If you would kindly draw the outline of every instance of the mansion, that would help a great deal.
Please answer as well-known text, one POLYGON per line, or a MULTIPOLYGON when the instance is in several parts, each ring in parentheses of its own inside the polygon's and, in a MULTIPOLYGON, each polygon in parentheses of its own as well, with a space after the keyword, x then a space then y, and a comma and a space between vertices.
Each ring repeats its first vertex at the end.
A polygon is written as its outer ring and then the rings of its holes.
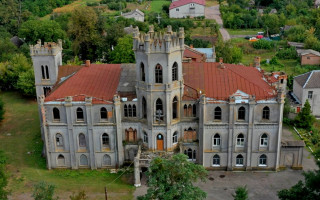
MULTIPOLYGON (((186 56, 187 49, 184 43, 184 29, 180 28, 178 32, 173 32, 169 25, 165 33, 155 33, 151 25, 148 33, 140 33, 136 27, 133 37, 133 49, 136 60, 136 64, 92 64, 87 60, 85 65, 77 66, 62 65, 62 43, 39 43, 29 47, 33 62, 42 133, 48 168, 70 168, 74 169, 85 168, 113 168, 122 166, 126 162, 132 162, 140 148, 145 152, 185 153, 191 162, 198 163, 208 169, 231 170, 275 170, 287 165, 285 161, 289 151, 292 158, 290 165, 297 168, 301 167, 302 150, 298 144, 291 145, 282 141, 282 120, 287 76, 282 73, 266 73, 260 69, 260 58, 256 58, 253 66, 236 65, 223 63, 223 58, 216 62, 208 62, 204 59, 197 61, 186 56)), ((197 54, 195 49, 187 55, 197 54)))

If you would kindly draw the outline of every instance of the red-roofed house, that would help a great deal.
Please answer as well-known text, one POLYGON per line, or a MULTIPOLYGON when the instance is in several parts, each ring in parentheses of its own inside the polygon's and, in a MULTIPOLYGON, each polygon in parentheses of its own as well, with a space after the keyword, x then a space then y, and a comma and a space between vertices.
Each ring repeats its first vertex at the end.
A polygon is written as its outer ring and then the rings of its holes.
POLYGON ((169 10, 169 14, 170 18, 185 18, 190 17, 190 18, 202 16, 205 16, 205 0, 180 0, 176 1, 173 1, 170 5, 169 10))
MULTIPOLYGON (((173 33, 170 25, 164 35, 154 33, 153 27, 146 33, 133 32, 133 49, 136 60, 136 64, 91 64, 88 60, 84 66, 61 66, 61 43, 39 43, 30 49, 34 67, 40 117, 48 168, 92 168, 111 168, 122 165, 127 161, 131 164, 139 149, 147 149, 143 155, 148 155, 143 162, 135 162, 135 185, 140 186, 139 167, 147 166, 153 155, 149 152, 173 152, 177 149, 188 156, 189 161, 200 164, 210 169, 221 170, 275 170, 285 165, 283 161, 287 152, 291 152, 287 144, 285 153, 281 153, 282 116, 284 103, 284 89, 286 76, 276 73, 271 76, 266 76, 259 67, 259 58, 255 62, 255 68, 241 65, 225 64, 221 58, 219 62, 206 62, 203 54, 184 45, 184 29, 180 28, 178 33, 173 33), (185 57, 195 60, 189 62, 182 62, 185 57)), ((301 152, 295 147, 293 167, 301 168, 301 152)))

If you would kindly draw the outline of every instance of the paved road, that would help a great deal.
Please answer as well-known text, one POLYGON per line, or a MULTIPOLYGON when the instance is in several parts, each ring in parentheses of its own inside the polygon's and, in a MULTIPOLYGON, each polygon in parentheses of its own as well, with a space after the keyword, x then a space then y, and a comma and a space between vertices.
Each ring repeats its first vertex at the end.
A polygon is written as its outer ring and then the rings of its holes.
MULTIPOLYGON (((247 171, 241 172, 219 171, 209 171, 208 177, 209 178, 206 183, 199 182, 195 184, 207 193, 207 200, 233 200, 232 195, 237 187, 246 185, 248 189, 249 193, 249 199, 260 200, 278 200, 277 191, 285 188, 289 188, 297 183, 298 181, 303 179, 302 171, 296 170, 287 169, 279 172, 261 172, 247 171)), ((303 166, 304 170, 311 170, 318 169, 317 165, 316 165, 312 155, 304 148, 303 162, 303 166)), ((137 188, 134 193, 134 197, 140 196, 145 194, 147 190, 145 178, 142 178, 142 187, 137 188)), ((284 127, 283 131, 282 140, 294 140, 292 133, 288 129, 284 127)))
POLYGON ((222 36, 224 41, 230 40, 230 38, 231 38, 229 34, 225 28, 223 28, 223 22, 221 16, 220 10, 219 9, 219 5, 216 6, 208 7, 205 8, 205 15, 206 19, 213 19, 219 24, 220 28, 219 30, 222 36))

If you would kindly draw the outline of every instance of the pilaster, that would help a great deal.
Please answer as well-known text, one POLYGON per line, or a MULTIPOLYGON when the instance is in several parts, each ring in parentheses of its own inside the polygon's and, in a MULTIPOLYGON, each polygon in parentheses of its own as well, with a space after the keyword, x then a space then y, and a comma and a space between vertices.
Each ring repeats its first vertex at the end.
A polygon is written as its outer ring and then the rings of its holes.
POLYGON ((205 165, 204 164, 204 137, 204 124, 206 120, 206 104, 207 104, 206 100, 206 96, 203 94, 202 96, 201 94, 199 105, 199 151, 198 149, 199 157, 199 164, 205 165))
POLYGON ((252 141, 254 126, 254 114, 256 103, 255 98, 256 97, 252 96, 249 101, 249 113, 248 117, 249 117, 248 121, 249 123, 247 137, 247 157, 246 166, 246 170, 252 170, 251 161, 252 154, 253 140, 252 141))
POLYGON ((231 97, 229 103, 229 124, 228 141, 228 156, 227 169, 228 171, 232 171, 233 165, 233 161, 232 156, 233 158, 234 142, 234 125, 236 117, 235 108, 235 101, 234 97, 231 97))
POLYGON ((115 107, 114 111, 116 122, 116 142, 116 148, 115 148, 117 160, 117 165, 122 166, 124 161, 124 150, 122 142, 123 141, 122 132, 121 112, 121 107, 120 96, 116 95, 115 95, 113 99, 114 101, 114 107, 115 107))

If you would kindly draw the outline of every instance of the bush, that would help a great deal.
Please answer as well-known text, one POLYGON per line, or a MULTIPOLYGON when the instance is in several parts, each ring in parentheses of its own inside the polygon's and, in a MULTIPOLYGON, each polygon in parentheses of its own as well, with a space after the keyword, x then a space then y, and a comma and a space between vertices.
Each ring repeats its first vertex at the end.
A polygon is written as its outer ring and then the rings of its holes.
POLYGON ((311 113, 311 107, 309 101, 307 100, 304 105, 302 109, 296 117, 295 119, 295 123, 298 128, 303 128, 307 130, 311 130, 312 127, 315 120, 315 118, 311 113))
POLYGON ((56 198, 53 197, 54 195, 55 186, 42 181, 35 185, 34 186, 34 190, 32 196, 34 199, 35 200, 57 200, 60 198, 56 197, 56 198))
POLYGON ((258 41, 253 43, 253 47, 256 49, 270 49, 274 47, 274 43, 272 41, 262 40, 258 40, 258 41))
POLYGON ((295 59, 297 58, 297 54, 296 51, 294 47, 289 47, 291 48, 286 48, 282 49, 277 52, 276 56, 281 59, 295 59))

